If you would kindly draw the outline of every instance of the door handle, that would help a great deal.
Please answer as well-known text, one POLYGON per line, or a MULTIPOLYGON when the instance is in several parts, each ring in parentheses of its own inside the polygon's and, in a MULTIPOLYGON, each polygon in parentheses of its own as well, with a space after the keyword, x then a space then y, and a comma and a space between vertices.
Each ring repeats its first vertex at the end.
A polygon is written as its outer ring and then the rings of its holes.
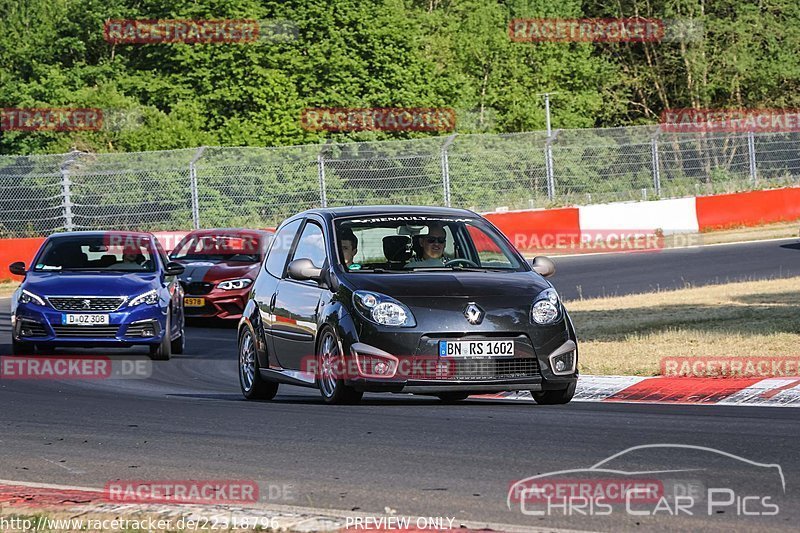
POLYGON ((275 305, 277 294, 277 292, 275 292, 271 297, 269 306, 270 312, 273 312, 275 305))

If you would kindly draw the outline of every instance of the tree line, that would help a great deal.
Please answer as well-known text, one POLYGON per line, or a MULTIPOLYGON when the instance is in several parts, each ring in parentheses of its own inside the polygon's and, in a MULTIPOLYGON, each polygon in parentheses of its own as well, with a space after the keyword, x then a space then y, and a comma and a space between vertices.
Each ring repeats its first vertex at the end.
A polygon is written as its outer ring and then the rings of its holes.
POLYGON ((656 123, 664 110, 674 108, 800 108, 800 5, 794 0, 621 0, 612 3, 593 0, 136 0, 0 0, 0 108, 74 107, 103 109, 107 118, 100 131, 0 131, 0 154, 62 153, 75 149, 89 152, 148 151, 209 145, 269 146, 423 137, 443 132, 336 132, 302 127, 303 109, 326 107, 413 107, 454 109, 457 133, 503 133, 545 129, 543 93, 550 92, 554 128, 608 127, 656 123), (248 42, 207 44, 124 44, 107 39, 103 32, 109 19, 259 20, 292 28, 288 34, 248 42), (518 42, 509 37, 509 21, 528 18, 604 18, 637 17, 664 20, 672 32, 670 39, 646 42, 518 42))

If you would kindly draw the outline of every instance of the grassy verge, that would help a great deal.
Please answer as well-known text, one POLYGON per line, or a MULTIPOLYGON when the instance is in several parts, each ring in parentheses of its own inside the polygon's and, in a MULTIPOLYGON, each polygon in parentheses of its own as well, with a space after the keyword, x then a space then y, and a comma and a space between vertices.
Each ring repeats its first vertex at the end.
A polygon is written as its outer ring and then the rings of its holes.
POLYGON ((567 301, 578 335, 581 353, 580 370, 586 374, 627 375, 657 375, 660 370, 660 359, 668 357, 800 356, 800 277, 785 279, 737 283, 608 298, 567 301))
POLYGON ((4 281, 0 281, 0 297, 6 297, 10 296, 16 290, 19 285, 19 283, 15 281, 14 282, 4 281))

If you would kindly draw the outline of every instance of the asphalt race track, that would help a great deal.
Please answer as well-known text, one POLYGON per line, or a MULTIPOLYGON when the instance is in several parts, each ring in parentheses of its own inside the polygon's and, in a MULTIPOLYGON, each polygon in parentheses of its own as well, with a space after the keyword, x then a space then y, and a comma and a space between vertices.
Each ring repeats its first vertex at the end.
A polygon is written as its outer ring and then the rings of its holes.
POLYGON ((693 248, 681 248, 621 254, 615 253, 562 257, 555 258, 557 269, 552 281, 565 299, 588 298, 682 288, 688 283, 696 286, 739 281, 780 278, 800 275, 800 239, 792 238, 751 243, 716 245, 693 248))
MULTIPOLYGON (((269 500, 273 503, 383 513, 389 508, 403 514, 594 530, 657 530, 685 528, 710 531, 795 529, 800 517, 800 460, 800 411, 790 408, 684 406, 581 403, 545 408, 525 402, 474 400, 448 406, 427 398, 403 395, 370 395, 358 406, 323 406, 318 391, 284 386, 273 402, 245 402, 238 389, 234 328, 217 326, 188 328, 186 354, 155 364, 152 377, 146 380, 50 381, 0 380, 0 479, 100 487, 113 480, 245 479, 258 481, 264 493, 269 485, 289 486, 289 495, 269 500), (506 494, 512 482, 539 473, 588 467, 631 446, 658 443, 685 444, 716 448, 756 462, 780 464, 787 484, 776 516, 740 517, 735 506, 712 515, 643 517, 617 513, 610 517, 564 516, 560 512, 547 517, 526 516, 506 506, 506 494)), ((800 250, 789 241, 773 242, 647 254, 590 256, 557 259, 558 272, 553 280, 564 295, 574 297, 579 284, 584 297, 729 280, 800 275, 800 250)), ((708 462, 684 479, 711 479, 742 486, 751 494, 775 494, 775 478, 741 461, 708 462)), ((659 449, 624 466, 642 471, 682 468, 687 453, 659 449)), ((10 353, 8 299, 0 300, 0 354, 10 353)))

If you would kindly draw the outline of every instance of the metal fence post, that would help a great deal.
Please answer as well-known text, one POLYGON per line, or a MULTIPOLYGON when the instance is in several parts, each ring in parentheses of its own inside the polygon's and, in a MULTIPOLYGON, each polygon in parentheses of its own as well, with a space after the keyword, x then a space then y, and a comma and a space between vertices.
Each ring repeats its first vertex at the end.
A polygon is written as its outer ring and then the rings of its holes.
POLYGON ((552 151, 552 143, 556 138, 560 130, 555 130, 552 135, 548 135, 545 146, 545 165, 547 181, 547 190, 548 198, 551 202, 555 197, 555 188, 554 175, 552 151))
POLYGON ((451 190, 449 168, 449 160, 448 149, 458 134, 453 134, 446 139, 441 149, 441 166, 443 183, 444 199, 444 204, 447 208, 451 206, 451 190))
POLYGON ((651 138, 651 155, 652 171, 655 194, 656 197, 660 197, 661 193, 661 187, 660 164, 657 138, 660 132, 660 126, 651 138))
POLYGON ((72 210, 73 204, 71 200, 71 187, 72 183, 70 177, 70 167, 76 159, 77 160, 81 153, 80 151, 73 151, 67 154, 67 158, 63 161, 60 167, 62 195, 62 208, 64 219, 64 229, 67 231, 73 231, 75 227, 73 219, 73 214, 72 210))
POLYGON ((750 179, 754 185, 757 181, 757 173, 756 162, 755 145, 754 134, 751 130, 748 134, 748 145, 749 163, 749 167, 750 179))
POLYGON ((191 199, 192 217, 193 229, 200 229, 199 206, 199 202, 198 185, 196 171, 196 163, 202 156, 207 146, 200 146, 190 161, 189 166, 190 179, 191 199))
POLYGON ((321 207, 326 208, 327 204, 326 179, 325 174, 325 152, 327 148, 327 143, 319 153, 317 157, 318 175, 321 207))

